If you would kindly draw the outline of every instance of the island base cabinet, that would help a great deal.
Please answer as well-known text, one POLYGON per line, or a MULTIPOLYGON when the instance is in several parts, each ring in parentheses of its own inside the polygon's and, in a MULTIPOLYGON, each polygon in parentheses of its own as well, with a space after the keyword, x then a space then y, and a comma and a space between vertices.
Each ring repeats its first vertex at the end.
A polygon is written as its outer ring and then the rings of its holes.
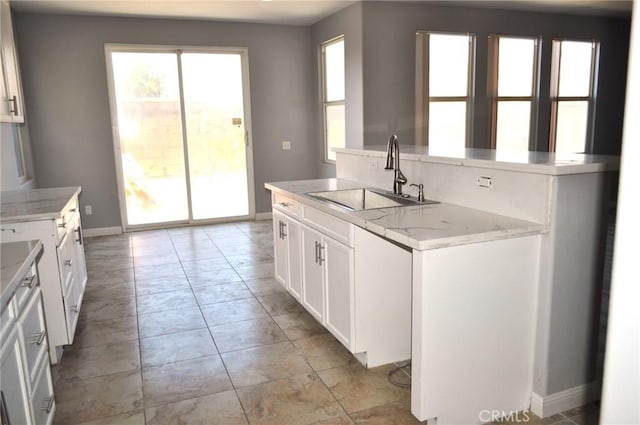
POLYGON ((325 324, 324 315, 324 261, 320 259, 324 248, 322 244, 323 238, 322 234, 308 227, 303 225, 301 233, 302 235, 302 257, 303 281, 302 304, 320 323, 325 324))
POLYGON ((273 215, 274 248, 275 266, 275 277, 294 298, 301 302, 302 284, 302 273, 300 238, 300 227, 299 223, 274 210, 273 215))
POLYGON ((10 424, 19 424, 29 425, 33 423, 31 418, 30 409, 30 402, 26 379, 26 372, 22 362, 23 355, 18 336, 17 327, 9 334, 7 339, 2 341, 0 377, 0 384, 3 421, 5 414, 10 424))
POLYGON ((354 303, 354 249, 343 245, 329 238, 324 238, 324 247, 323 252, 326 263, 326 311, 325 324, 328 330, 346 347, 351 351, 354 351, 353 339, 355 322, 354 317, 355 312, 354 303))

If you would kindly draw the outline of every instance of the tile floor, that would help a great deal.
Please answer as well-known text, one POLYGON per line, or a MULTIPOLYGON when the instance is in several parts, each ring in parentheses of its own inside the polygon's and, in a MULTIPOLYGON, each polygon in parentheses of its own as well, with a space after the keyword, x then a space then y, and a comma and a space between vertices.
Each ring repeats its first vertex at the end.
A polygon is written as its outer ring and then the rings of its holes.
MULTIPOLYGON (((409 413, 410 392, 387 382, 387 373, 394 365, 366 370, 273 279, 273 244, 271 222, 242 222, 238 223, 152 231, 87 239, 85 248, 89 278, 74 344, 66 349, 61 363, 53 368, 57 410, 55 421, 57 425, 232 424, 286 425, 319 424, 364 424, 397 425, 420 423, 409 413)), ((542 421, 532 416, 530 423, 577 425, 598 423, 596 408, 590 407, 563 413, 542 421)))

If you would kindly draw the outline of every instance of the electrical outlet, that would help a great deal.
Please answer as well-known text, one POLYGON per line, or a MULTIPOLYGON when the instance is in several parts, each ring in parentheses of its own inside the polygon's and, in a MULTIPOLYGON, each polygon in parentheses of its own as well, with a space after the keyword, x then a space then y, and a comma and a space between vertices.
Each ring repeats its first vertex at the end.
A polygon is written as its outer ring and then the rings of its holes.
POLYGON ((368 169, 371 170, 377 170, 378 168, 378 161, 375 159, 369 159, 368 162, 368 169))
POLYGON ((479 187, 488 188, 492 188, 493 184, 493 179, 490 177, 488 177, 481 176, 477 178, 477 184, 479 187))
POLYGON ((85 205, 85 214, 88 215, 92 215, 92 206, 90 205, 85 205))
POLYGON ((282 144, 282 150, 291 150, 291 141, 283 141, 282 144))

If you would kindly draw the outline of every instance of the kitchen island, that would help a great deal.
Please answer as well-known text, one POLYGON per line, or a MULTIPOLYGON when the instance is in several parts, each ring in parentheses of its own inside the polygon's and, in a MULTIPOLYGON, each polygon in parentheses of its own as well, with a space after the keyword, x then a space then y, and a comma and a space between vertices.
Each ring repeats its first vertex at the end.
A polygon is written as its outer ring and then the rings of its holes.
POLYGON ((51 360, 53 364, 59 363, 62 354, 63 346, 72 344, 82 302, 87 279, 82 230, 78 200, 81 187, 64 187, 0 192, 0 222, 2 243, 34 240, 40 240, 45 248, 39 263, 40 273, 40 281, 48 330, 47 334, 51 360))
MULTIPOLYGON (((337 150, 337 179, 266 184, 274 193, 274 207, 279 195, 301 204, 303 218, 305 205, 355 226, 411 250, 411 292, 406 309, 411 309, 412 413, 421 420, 437 418, 438 423, 479 423, 498 412, 530 410, 542 417, 591 401, 597 387, 593 358, 594 319, 597 315, 600 247, 603 214, 611 172, 617 168, 617 158, 579 155, 564 157, 541 153, 498 157, 495 151, 469 150, 459 157, 431 156, 428 151, 416 149, 402 156, 401 166, 410 183, 424 183, 427 196, 441 204, 351 211, 313 199, 307 192, 362 187, 390 188, 393 174, 384 172, 385 148, 337 150)), ((381 270, 399 267, 393 262, 355 261, 355 275, 365 267, 381 270)), ((371 252, 355 243, 354 250, 357 261, 359 248, 371 252)))

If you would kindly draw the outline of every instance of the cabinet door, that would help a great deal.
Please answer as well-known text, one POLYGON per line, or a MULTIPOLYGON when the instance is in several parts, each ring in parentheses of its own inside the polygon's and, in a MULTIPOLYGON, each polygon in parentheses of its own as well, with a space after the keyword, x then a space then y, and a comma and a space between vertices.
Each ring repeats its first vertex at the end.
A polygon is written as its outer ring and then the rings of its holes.
POLYGON ((353 351, 354 317, 354 250, 330 238, 325 238, 322 258, 325 262, 326 272, 326 326, 331 333, 351 351, 353 351))
POLYGON ((23 112, 24 108, 21 88, 20 77, 14 40, 10 6, 8 0, 2 0, 0 3, 0 30, 1 34, 0 41, 0 54, 2 78, 0 84, 0 121, 5 122, 24 122, 24 117, 23 112))
POLYGON ((322 245, 322 235, 306 226, 301 225, 302 245, 303 282, 302 297, 302 305, 319 321, 324 324, 324 304, 323 265, 319 260, 319 249, 322 245))
POLYGON ((73 231, 70 235, 72 237, 71 246, 73 254, 73 262, 74 264, 73 271, 75 275, 74 277, 82 292, 84 292, 87 280, 87 274, 84 247, 84 243, 80 218, 80 213, 76 211, 71 223, 73 231))
POLYGON ((291 219, 287 219, 287 234, 289 266, 289 293, 300 302, 302 298, 302 265, 301 242, 301 225, 296 221, 291 219))
POLYGON ((288 290, 288 254, 287 241, 283 236, 286 219, 284 215, 274 210, 273 213, 273 224, 274 248, 275 278, 288 290))
POLYGON ((19 342, 17 328, 15 328, 9 335, 6 341, 3 341, 0 355, 1 361, 0 375, 2 378, 0 381, 1 398, 3 414, 7 415, 9 424, 32 425, 30 410, 30 402, 23 359, 23 354, 19 342))

